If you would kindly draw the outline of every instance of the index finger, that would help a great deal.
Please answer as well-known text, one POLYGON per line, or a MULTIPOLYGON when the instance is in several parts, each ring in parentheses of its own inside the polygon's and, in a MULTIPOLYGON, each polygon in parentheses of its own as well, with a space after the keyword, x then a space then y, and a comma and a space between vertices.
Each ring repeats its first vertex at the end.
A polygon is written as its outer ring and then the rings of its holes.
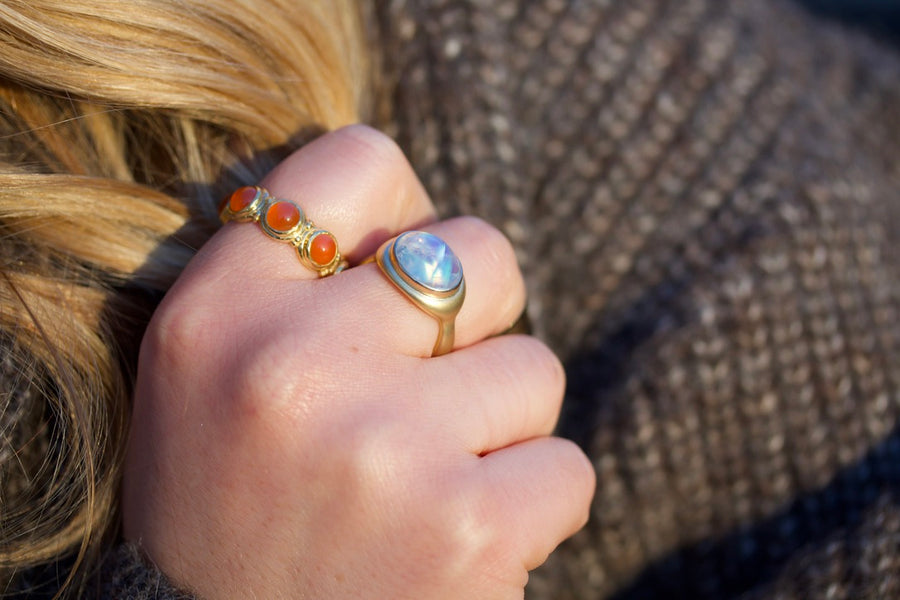
MULTIPOLYGON (((340 252, 352 263, 374 252, 380 243, 402 230, 435 221, 434 207, 401 150, 390 138, 367 126, 353 125, 324 135, 288 157, 259 183, 274 197, 294 202, 316 226, 329 231, 337 241, 340 252)), ((317 274, 301 265, 288 245, 269 238, 257 227, 239 223, 226 225, 204 248, 206 268, 227 267, 230 276, 245 277, 263 271, 275 278, 314 279, 317 274), (253 260, 222 260, 239 250, 241 255, 253 260)))

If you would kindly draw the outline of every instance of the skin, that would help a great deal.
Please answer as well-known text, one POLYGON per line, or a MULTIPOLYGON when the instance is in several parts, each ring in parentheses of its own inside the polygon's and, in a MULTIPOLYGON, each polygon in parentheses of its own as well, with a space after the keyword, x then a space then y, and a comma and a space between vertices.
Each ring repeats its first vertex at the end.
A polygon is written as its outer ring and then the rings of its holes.
POLYGON ((525 303, 524 286, 511 246, 498 231, 474 217, 437 221, 433 206, 399 149, 386 137, 360 125, 326 135, 289 157, 262 182, 274 195, 296 201, 316 223, 334 232, 351 264, 358 264, 388 238, 413 227, 428 230, 445 239, 459 256, 466 274, 467 298, 457 320, 454 352, 429 359, 436 332, 436 322, 409 302, 370 262, 323 280, 301 266, 288 245, 270 240, 254 224, 228 223, 198 253, 166 297, 149 326, 142 346, 123 492, 124 532, 177 584, 205 598, 521 599, 528 574, 562 541, 584 525, 595 484, 594 472, 586 456, 570 441, 552 437, 565 385, 561 364, 544 344, 527 336, 495 336, 516 320, 525 303))

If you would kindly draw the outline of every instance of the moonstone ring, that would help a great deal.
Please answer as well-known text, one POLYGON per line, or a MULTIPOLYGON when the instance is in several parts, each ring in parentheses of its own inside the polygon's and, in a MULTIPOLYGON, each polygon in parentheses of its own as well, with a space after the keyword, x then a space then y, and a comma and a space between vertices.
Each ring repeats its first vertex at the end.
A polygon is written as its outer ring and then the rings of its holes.
POLYGON ((388 242, 375 254, 376 262, 388 279, 419 308, 436 319, 438 323, 438 332, 431 356, 439 356, 449 352, 453 349, 456 316, 462 306, 465 295, 465 283, 460 261, 446 243, 435 235, 419 231, 409 231, 388 242))

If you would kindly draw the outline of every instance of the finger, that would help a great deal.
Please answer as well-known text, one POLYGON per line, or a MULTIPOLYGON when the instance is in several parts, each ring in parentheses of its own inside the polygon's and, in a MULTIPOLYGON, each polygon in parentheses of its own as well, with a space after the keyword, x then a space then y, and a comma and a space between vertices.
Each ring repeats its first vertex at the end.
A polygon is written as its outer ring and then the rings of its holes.
MULTIPOLYGON (((466 297, 455 322, 455 348, 467 346, 507 329, 521 314, 525 301, 525 286, 510 242, 497 230, 478 218, 462 217, 429 225, 422 229, 441 237, 457 255, 462 265, 466 284, 466 297)), ((369 339, 374 351, 389 349, 411 356, 427 357, 431 355, 438 331, 437 320, 410 301, 374 264, 366 264, 341 274, 342 292, 333 296, 343 303, 339 313, 329 318, 353 324, 357 330, 372 333, 369 339)))
POLYGON ((596 475, 589 460, 577 445, 563 438, 539 438, 490 453, 481 459, 481 474, 487 486, 495 487, 497 503, 493 511, 500 523, 501 530, 515 546, 526 570, 531 570, 539 566, 560 543, 583 527, 587 521, 596 482, 596 475))
POLYGON ((549 435, 556 425, 565 387, 565 374, 559 361, 543 343, 529 336, 505 336, 490 339, 457 353, 452 353, 438 360, 424 361, 421 365, 421 377, 428 381, 442 381, 443 385, 433 387, 427 408, 448 415, 444 419, 460 438, 465 448, 474 454, 482 454, 533 438, 549 435))
MULTIPOLYGON (((332 233, 343 256, 352 262, 372 253, 380 243, 400 231, 432 222, 435 217, 433 205, 398 146, 386 136, 366 126, 354 125, 326 134, 297 151, 277 166, 261 183, 274 197, 294 202, 315 225, 332 233)), ((301 266, 292 245, 272 239, 255 226, 245 223, 228 224, 208 245, 204 252, 215 258, 214 265, 205 264, 207 270, 216 265, 227 269, 233 278, 263 273, 272 278, 314 279, 318 274, 301 266)))

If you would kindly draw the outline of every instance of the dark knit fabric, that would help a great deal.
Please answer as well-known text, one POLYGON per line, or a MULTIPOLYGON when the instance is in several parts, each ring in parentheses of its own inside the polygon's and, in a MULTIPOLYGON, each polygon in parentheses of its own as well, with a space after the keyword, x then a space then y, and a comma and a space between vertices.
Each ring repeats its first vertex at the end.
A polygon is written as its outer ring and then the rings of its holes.
MULTIPOLYGON (((563 356, 570 383, 559 432, 581 443, 596 465, 598 486, 590 524, 533 574, 526 596, 534 600, 676 598, 719 599, 900 598, 900 72, 896 48, 813 16, 786 0, 376 0, 373 27, 384 55, 390 118, 381 125, 398 138, 444 214, 477 213, 502 228, 515 244, 528 281, 532 329, 563 356)), ((101 593, 110 598, 178 597, 126 547, 108 561, 101 593)))
POLYGON ((900 598, 900 505, 896 496, 885 494, 864 513, 858 524, 841 531, 804 552, 782 571, 774 584, 766 586, 747 596, 747 600, 799 600, 825 598, 848 598, 868 600, 900 598))
POLYGON ((876 35, 884 38, 894 43, 900 43, 900 0, 797 0, 803 5, 817 13, 837 19, 854 26, 861 27, 876 35))
POLYGON ((137 548, 129 544, 123 544, 109 554, 93 582, 93 587, 84 594, 84 598, 143 600, 188 600, 194 596, 175 590, 159 572, 145 564, 137 548))
POLYGON ((536 599, 738 598, 829 598, 892 597, 900 584, 898 529, 900 469, 900 251, 900 64, 894 50, 807 13, 793 3, 775 0, 562 0, 509 1, 395 0, 381 3, 380 28, 393 90, 393 130, 444 213, 475 213, 502 227, 518 248, 530 293, 529 313, 536 333, 561 354, 568 368, 569 386, 560 432, 582 444, 597 466, 598 489, 590 524, 533 575, 527 596, 536 599))

